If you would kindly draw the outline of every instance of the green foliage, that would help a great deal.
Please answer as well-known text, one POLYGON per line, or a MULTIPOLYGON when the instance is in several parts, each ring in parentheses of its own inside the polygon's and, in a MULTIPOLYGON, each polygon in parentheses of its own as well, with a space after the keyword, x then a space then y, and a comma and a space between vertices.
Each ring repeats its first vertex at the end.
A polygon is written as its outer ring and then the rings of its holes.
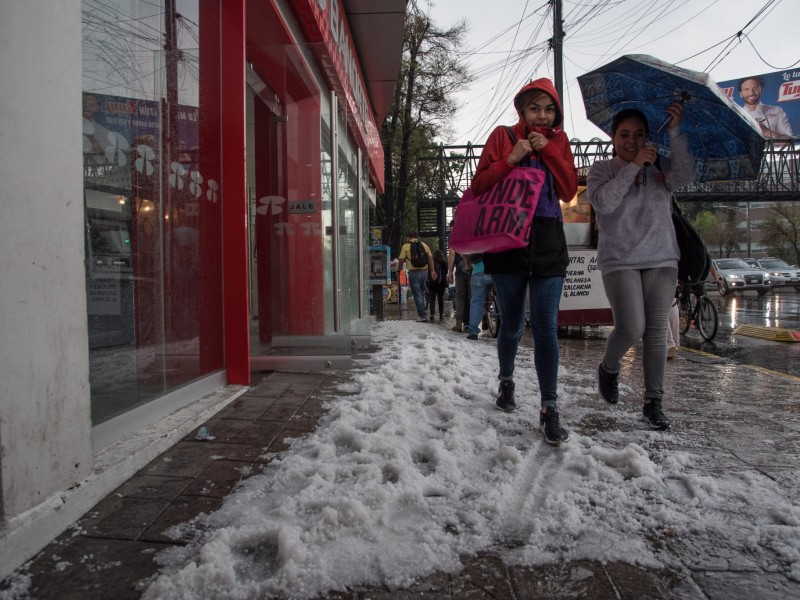
POLYGON ((704 208, 698 203, 691 203, 696 206, 695 215, 691 220, 693 225, 705 242, 710 254, 720 257, 730 257, 731 253, 738 252, 746 241, 746 232, 739 227, 737 207, 729 207, 722 205, 716 205, 710 209, 704 208))
POLYGON ((415 191, 433 165, 418 159, 433 146, 436 138, 444 136, 449 130, 449 124, 456 110, 455 93, 469 85, 473 79, 468 67, 460 60, 467 30, 466 22, 462 20, 448 28, 440 28, 419 5, 418 0, 410 0, 407 11, 404 35, 404 55, 391 107, 381 128, 381 139, 386 159, 386 190, 376 213, 378 222, 386 227, 393 252, 398 252, 405 230, 416 229, 417 203, 415 191))
POLYGON ((782 258, 791 264, 800 264, 800 202, 787 203, 779 203, 771 208, 772 215, 763 226, 763 241, 768 247, 768 253, 772 256, 782 258))

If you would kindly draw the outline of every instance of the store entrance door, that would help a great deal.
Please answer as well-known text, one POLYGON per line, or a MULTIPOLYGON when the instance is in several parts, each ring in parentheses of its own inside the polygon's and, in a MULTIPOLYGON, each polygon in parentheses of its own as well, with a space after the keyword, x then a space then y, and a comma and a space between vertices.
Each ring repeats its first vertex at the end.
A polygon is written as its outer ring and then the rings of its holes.
POLYGON ((325 214, 334 208, 321 198, 320 135, 320 107, 314 98, 284 98, 261 81, 247 87, 247 167, 250 299, 250 370, 349 368, 352 360, 349 339, 330 331, 327 324, 335 292, 326 286, 326 274, 334 270, 333 253, 326 249, 333 231, 326 227, 325 214))

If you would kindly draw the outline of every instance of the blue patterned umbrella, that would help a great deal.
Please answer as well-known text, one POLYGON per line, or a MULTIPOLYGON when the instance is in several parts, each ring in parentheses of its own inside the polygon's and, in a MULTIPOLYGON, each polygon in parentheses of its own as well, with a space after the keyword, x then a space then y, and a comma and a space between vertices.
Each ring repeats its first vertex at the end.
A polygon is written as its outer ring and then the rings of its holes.
POLYGON ((588 119, 610 136, 613 116, 622 109, 637 108, 646 115, 650 127, 649 142, 658 145, 658 155, 669 157, 669 143, 665 107, 678 100, 684 104, 684 114, 680 127, 688 138, 692 152, 697 160, 698 182, 711 181, 755 179, 758 175, 765 144, 765 139, 739 106, 726 96, 709 75, 675 66, 646 55, 627 55, 578 78, 588 119))

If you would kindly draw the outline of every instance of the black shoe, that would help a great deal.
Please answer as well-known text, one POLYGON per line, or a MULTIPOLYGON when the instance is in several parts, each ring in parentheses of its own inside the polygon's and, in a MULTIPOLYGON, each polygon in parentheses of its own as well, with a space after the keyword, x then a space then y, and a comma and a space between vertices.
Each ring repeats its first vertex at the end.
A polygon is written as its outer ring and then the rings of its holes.
POLYGON ((643 420, 647 423, 654 429, 663 431, 669 429, 671 424, 669 420, 663 412, 661 407, 662 403, 661 399, 651 399, 646 401, 643 407, 643 420))
POLYGON ((600 394, 604 400, 610 404, 616 404, 619 400, 619 393, 618 386, 619 374, 608 373, 604 368, 601 362, 598 368, 598 387, 600 394))
POLYGON ((428 323, 428 319, 425 317, 420 317, 417 322, 422 323, 428 323))
POLYGON ((478 339, 478 335, 476 334, 470 333, 467 335, 467 339, 470 340, 476 340, 478 339))
POLYGON ((506 412, 513 412, 516 408, 514 391, 515 389, 515 385, 513 381, 505 380, 500 382, 498 393, 496 400, 496 406, 497 408, 506 412))
POLYGON ((434 321, 434 316, 432 313, 429 317, 430 322, 431 321, 434 321))
POLYGON ((568 432, 560 426, 559 419, 559 415, 558 411, 552 408, 547 408, 545 412, 540 412, 540 423, 539 428, 544 436, 545 442, 551 445, 558 445, 569 438, 568 432))

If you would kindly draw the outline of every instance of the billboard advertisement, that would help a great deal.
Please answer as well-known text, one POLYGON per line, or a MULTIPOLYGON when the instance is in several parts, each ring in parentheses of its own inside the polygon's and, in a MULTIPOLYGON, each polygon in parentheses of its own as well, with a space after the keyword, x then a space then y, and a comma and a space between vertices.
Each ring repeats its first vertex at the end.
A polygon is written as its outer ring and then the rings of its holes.
POLYGON ((800 135, 800 71, 794 68, 770 73, 747 75, 739 79, 717 82, 723 92, 745 110, 747 114, 760 128, 766 138, 782 138, 800 135))

